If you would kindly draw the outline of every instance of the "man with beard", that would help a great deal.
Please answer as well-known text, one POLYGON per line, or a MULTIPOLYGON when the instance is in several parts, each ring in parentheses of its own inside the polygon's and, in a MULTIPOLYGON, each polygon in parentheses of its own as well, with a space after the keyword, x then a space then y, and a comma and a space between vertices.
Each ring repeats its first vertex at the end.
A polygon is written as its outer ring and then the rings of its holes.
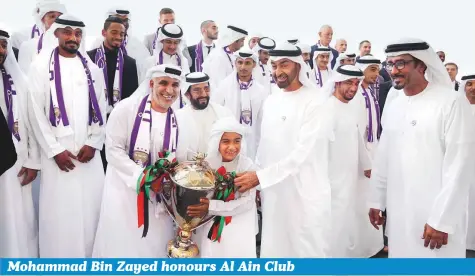
MULTIPOLYGON (((40 168, 40 153, 29 123, 27 105, 28 92, 27 81, 20 68, 13 54, 9 33, 0 26, 0 109, 2 113, 1 121, 6 120, 8 125, 8 132, 0 138, 2 143, 6 141, 13 142, 16 151, 17 159, 16 164, 0 175, 0 258, 38 258, 38 232, 32 197, 32 181, 37 177, 37 173, 40 168)), ((2 148, 2 159, 6 157, 6 161, 11 156, 6 149, 2 148)))
POLYGON ((241 49, 235 53, 236 60, 234 72, 221 82, 217 90, 212 96, 213 101, 222 105, 230 109, 237 120, 248 129, 246 137, 247 155, 254 161, 259 142, 262 117, 262 105, 269 94, 265 87, 258 82, 254 80, 253 71, 259 61, 257 56, 251 49, 241 49))
MULTIPOLYGON (((150 56, 146 48, 138 38, 133 35, 130 28, 131 15, 130 11, 124 8, 118 7, 113 7, 106 12, 106 18, 113 17, 121 19, 125 28, 125 33, 121 43, 120 47, 124 55, 128 56, 136 60, 136 64, 141 64, 150 56)), ((99 38, 92 44, 92 49, 100 48, 103 42, 103 38, 99 38)), ((145 72, 142 73, 145 74, 145 72)))
POLYGON ((264 103, 260 142, 256 158, 260 171, 239 173, 234 182, 241 193, 260 185, 261 190, 263 219, 262 226, 261 258, 306 258, 329 257, 331 252, 329 245, 331 226, 331 191, 328 172, 328 131, 326 125, 326 116, 322 111, 322 104, 327 98, 318 94, 303 69, 306 65, 302 58, 300 49, 288 43, 284 43, 269 52, 274 78, 281 91, 271 94, 264 103))
POLYGON ((100 218, 94 248, 93 256, 97 258, 112 258, 116 257, 143 258, 147 257, 158 258, 165 258, 167 253, 165 249, 169 240, 173 238, 173 222, 161 203, 157 201, 155 192, 150 189, 150 200, 145 199, 142 204, 138 205, 137 182, 146 166, 155 164, 161 152, 169 152, 169 162, 173 159, 179 145, 178 138, 183 136, 181 122, 176 119, 175 113, 171 105, 177 99, 180 92, 180 82, 182 75, 180 68, 172 65, 160 65, 151 68, 147 73, 146 85, 140 86, 136 94, 144 95, 130 97, 120 102, 111 114, 107 126, 106 145, 107 157, 109 163, 105 181, 100 218))
POLYGON ((217 120, 224 117, 233 116, 229 109, 218 104, 210 102, 210 98, 211 88, 209 84, 210 80, 209 76, 202 72, 194 72, 186 75, 186 80, 185 84, 181 86, 181 91, 184 91, 186 98, 192 103, 177 111, 177 119, 180 123, 180 135, 183 140, 180 140, 180 151, 176 154, 179 161, 191 160, 197 155, 206 153, 208 149, 208 141, 213 123, 217 120))
POLYGON ((353 53, 340 53, 337 59, 336 60, 336 68, 343 65, 355 65, 355 61, 356 55, 353 53))
POLYGON ((269 51, 275 48, 276 44, 274 40, 268 37, 262 37, 255 46, 252 50, 258 57, 259 61, 258 62, 258 66, 255 67, 253 71, 253 79, 261 84, 266 90, 269 95, 273 86, 275 86, 275 83, 271 75, 271 71, 268 65, 269 55, 269 51))
POLYGON ((366 40, 364 40, 359 43, 359 56, 355 59, 358 59, 364 56, 372 54, 371 53, 371 45, 370 41, 366 40))
POLYGON ((227 26, 226 30, 220 38, 218 48, 211 53, 203 64, 203 72, 210 76, 211 86, 215 88, 219 86, 220 82, 233 72, 234 66, 233 53, 237 51, 243 47, 245 38, 249 34, 246 30, 233 26, 227 26))
POLYGON ((344 39, 337 39, 335 45, 335 50, 337 50, 339 54, 345 53, 347 49, 347 41, 344 39))
MULTIPOLYGON (((356 67, 360 69, 364 74, 364 78, 358 88, 358 92, 350 103, 354 109, 354 115, 358 123, 358 130, 364 141, 364 148, 368 151, 370 160, 373 161, 381 133, 381 110, 376 92, 373 86, 377 81, 381 67, 381 61, 371 56, 367 55, 356 60, 356 67)), ((357 201, 363 203, 357 206, 356 212, 357 218, 355 227, 358 229, 358 237, 355 242, 357 246, 354 257, 369 257, 375 255, 384 247, 383 242, 384 241, 381 229, 375 229, 367 221, 367 203, 370 189, 369 183, 371 175, 370 171, 366 171, 360 170, 358 177, 358 183, 359 191, 357 195, 357 201)))
POLYGON ((358 178, 366 169, 368 173, 372 165, 361 135, 357 128, 358 122, 353 106, 350 104, 357 93, 360 82, 363 78, 363 72, 354 65, 343 65, 336 69, 327 86, 329 90, 324 93, 332 95, 325 105, 326 110, 325 115, 330 122, 331 137, 333 137, 329 143, 329 168, 331 188, 332 206, 332 258, 367 258, 376 254, 382 247, 382 236, 380 248, 368 248, 367 243, 371 243, 364 235, 366 229, 375 231, 367 221, 366 190, 367 183, 359 182, 358 178), (367 224, 366 228, 362 228, 362 224, 367 224))
MULTIPOLYGON (((89 56, 100 69, 102 69, 105 83, 105 95, 108 105, 107 114, 109 114, 119 101, 128 97, 138 88, 138 80, 136 62, 134 59, 126 55, 121 47, 125 34, 125 27, 122 19, 117 17, 108 17, 105 21, 102 33, 104 39, 102 45, 98 48, 88 52, 89 56)), ((105 156, 105 149, 102 149, 101 154, 104 170, 107 168, 107 162, 105 156)))
POLYGON ((373 165, 370 187, 372 191, 369 214, 370 220, 374 227, 378 228, 383 222, 381 211, 387 208, 388 219, 387 227, 389 243, 389 258, 465 258, 466 250, 468 195, 470 186, 475 178, 475 129, 468 100, 453 92, 453 87, 443 64, 432 48, 424 41, 417 39, 402 39, 386 47, 387 61, 387 69, 391 75, 397 95, 386 106, 382 125, 384 130, 380 140, 373 165))
POLYGON ((104 174, 100 158, 96 152, 102 150, 105 136, 106 108, 102 71, 89 59, 81 44, 85 26, 83 22, 71 15, 60 15, 46 34, 45 41, 42 51, 32 65, 29 73, 30 109, 29 116, 34 133, 41 148, 41 185, 39 215, 39 231, 40 257, 74 257, 83 258, 91 256, 100 209, 104 179, 104 174))
POLYGON ((204 61, 215 47, 214 40, 218 39, 218 28, 215 22, 211 20, 207 20, 202 22, 201 26, 202 40, 198 44, 187 47, 192 61, 190 68, 190 72, 202 72, 202 65, 204 61))

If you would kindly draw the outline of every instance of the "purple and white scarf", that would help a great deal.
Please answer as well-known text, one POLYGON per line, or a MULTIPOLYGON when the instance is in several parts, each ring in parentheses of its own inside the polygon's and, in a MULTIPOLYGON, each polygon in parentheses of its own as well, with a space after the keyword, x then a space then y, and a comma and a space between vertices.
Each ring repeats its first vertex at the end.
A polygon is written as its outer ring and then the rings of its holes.
POLYGON ((19 113, 18 106, 17 95, 14 84, 13 80, 10 74, 7 73, 4 67, 0 65, 0 70, 2 75, 3 83, 3 88, 5 100, 7 111, 6 118, 8 125, 10 131, 13 137, 18 141, 20 141, 19 126, 18 118, 19 113))
POLYGON ((37 54, 39 54, 41 52, 43 44, 43 40, 44 34, 41 34, 38 41, 37 46, 37 54))
POLYGON ((105 50, 102 44, 97 50, 95 57, 95 63, 101 70, 102 68, 105 84, 105 95, 108 103, 108 107, 107 111, 108 115, 116 105, 122 98, 123 76, 124 58, 124 54, 121 48, 118 49, 118 53, 115 72, 113 85, 112 90, 113 92, 112 99, 109 98, 108 91, 109 84, 108 83, 108 79, 107 62, 105 54, 105 50))
MULTIPOLYGON (((151 160, 152 160, 150 151, 151 145, 152 114, 151 103, 151 95, 149 94, 143 98, 139 106, 136 116, 130 139, 129 156, 134 162, 143 168, 151 164, 151 160)), ((168 151, 174 154, 176 151, 178 139, 178 125, 173 109, 169 106, 167 113, 162 150, 163 151, 168 151)))
POLYGON ((252 126, 252 105, 251 101, 250 92, 247 90, 252 86, 253 82, 252 76, 249 82, 243 82, 239 80, 239 76, 236 74, 238 85, 239 83, 240 91, 240 100, 241 106, 240 119, 240 123, 245 125, 252 126))
POLYGON ((128 35, 125 35, 125 36, 121 44, 120 48, 122 51, 124 55, 128 56, 128 53, 126 47, 128 43, 128 35))
POLYGON ((234 69, 234 65, 230 55, 233 53, 228 49, 227 45, 226 47, 223 48, 223 49, 227 56, 230 62, 232 68, 234 69))
MULTIPOLYGON (((158 56, 158 57, 156 65, 162 65, 164 63, 163 50, 161 50, 158 56)), ((177 66, 181 67, 181 58, 179 54, 175 54, 175 55, 177 59, 177 66)))
POLYGON ((198 42, 196 49, 195 50, 196 57, 195 58, 195 72, 202 72, 203 69, 202 66, 204 60, 203 53, 203 44, 201 40, 199 44, 198 42))
MULTIPOLYGON (((64 101, 61 77, 59 54, 58 47, 53 50, 50 59, 50 95, 51 93, 50 102, 50 110, 49 112, 50 122, 53 127, 56 137, 63 137, 74 134, 70 126, 68 117, 64 101)), ((100 128, 104 123, 93 84, 94 82, 92 78, 91 73, 87 65, 87 61, 79 52, 77 54, 81 61, 84 68, 88 83, 89 101, 89 134, 95 134, 100 132, 100 128)))
POLYGON ((36 24, 34 25, 33 26, 31 31, 31 35, 30 38, 32 39, 36 37, 36 36, 40 36, 40 30, 36 24))
POLYGON ((362 93, 365 99, 365 101, 368 117, 368 125, 366 130, 367 132, 367 141, 372 143, 375 139, 374 140, 373 129, 373 121, 372 112, 373 114, 372 108, 371 101, 369 97, 371 96, 374 102, 376 111, 377 129, 377 139, 379 140, 381 132, 380 112, 380 108, 379 103, 376 97, 371 89, 369 89, 369 94, 364 87, 362 87, 363 91, 362 93))

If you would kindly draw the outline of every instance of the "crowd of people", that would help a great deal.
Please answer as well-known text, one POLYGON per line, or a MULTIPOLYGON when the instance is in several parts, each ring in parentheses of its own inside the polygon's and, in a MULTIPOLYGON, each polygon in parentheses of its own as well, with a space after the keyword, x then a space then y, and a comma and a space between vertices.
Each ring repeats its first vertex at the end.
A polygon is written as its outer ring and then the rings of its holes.
POLYGON ((128 257, 161 258, 167 256, 166 244, 176 236, 176 226, 157 196, 149 196, 147 214, 140 213, 138 183, 146 168, 162 158, 182 162, 204 156, 211 167, 236 173, 234 192, 218 199, 204 199, 186 209, 190 217, 217 216, 223 220, 213 220, 194 231, 192 239, 199 245, 200 257, 327 258, 371 258, 384 249, 392 257, 444 258, 451 257, 465 258, 467 250, 475 250, 475 74, 456 79, 458 68, 455 63, 445 63, 445 52, 435 51, 428 42, 414 38, 401 38, 385 47, 385 61, 371 55, 371 41, 363 40, 359 45, 360 53, 348 53, 345 39, 338 39, 332 49, 333 27, 324 24, 318 32, 319 40, 315 45, 305 45, 295 38, 279 41, 232 25, 218 27, 213 20, 205 20, 201 25, 202 40, 188 48, 173 9, 163 8, 160 12, 160 27, 142 41, 128 34, 130 10, 114 7, 106 13, 101 39, 94 42, 92 49, 85 49, 86 23, 68 12, 59 0, 39 0, 35 12, 36 24, 27 30, 12 32, 0 26, 0 105, 2 113, 0 199, 0 257, 100 257, 128 257))

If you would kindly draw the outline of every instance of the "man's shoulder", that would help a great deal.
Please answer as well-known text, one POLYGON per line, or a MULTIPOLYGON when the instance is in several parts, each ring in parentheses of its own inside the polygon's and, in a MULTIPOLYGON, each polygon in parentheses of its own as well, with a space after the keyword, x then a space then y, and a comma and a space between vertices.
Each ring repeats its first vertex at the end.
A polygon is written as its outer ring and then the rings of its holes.
POLYGON ((87 51, 88 56, 90 57, 92 61, 94 61, 96 53, 97 53, 98 48, 97 48, 87 51))
POLYGON ((193 45, 187 47, 189 52, 194 51, 195 51, 195 50, 197 46, 197 44, 193 45))
POLYGON ((128 64, 132 66, 136 66, 136 60, 133 58, 127 55, 124 55, 124 63, 127 65, 128 64))

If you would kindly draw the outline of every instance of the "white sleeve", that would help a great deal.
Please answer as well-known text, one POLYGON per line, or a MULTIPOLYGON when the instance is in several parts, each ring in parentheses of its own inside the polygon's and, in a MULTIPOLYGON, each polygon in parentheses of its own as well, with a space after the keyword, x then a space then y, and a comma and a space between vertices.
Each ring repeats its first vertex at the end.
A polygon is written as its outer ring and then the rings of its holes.
POLYGON ((118 177, 122 179, 125 184, 130 188, 136 190, 137 181, 144 170, 132 160, 130 158, 127 151, 127 143, 131 131, 128 127, 128 120, 131 115, 128 111, 127 106, 122 104, 125 102, 120 102, 113 110, 110 115, 106 128, 106 141, 105 145, 106 153, 106 158, 109 166, 113 166, 118 177))
POLYGON ((370 181, 370 189, 368 207, 384 211, 386 209, 387 185, 388 161, 388 151, 389 149, 387 133, 383 131, 376 151, 374 160, 372 165, 372 169, 370 181))
POLYGON ((469 104, 464 97, 458 97, 453 104, 445 117, 444 128, 444 135, 443 139, 445 143, 445 152, 443 160, 441 175, 442 179, 442 188, 435 199, 427 222, 432 228, 449 234, 453 234, 459 221, 460 216, 467 211, 468 197, 470 186, 475 178, 475 127, 473 123, 473 118, 469 104))
POLYGON ((103 121, 103 125, 100 127, 100 131, 91 135, 85 144, 96 149, 100 151, 104 146, 107 118, 107 104, 104 91, 104 85, 105 85, 103 76, 101 71, 100 73, 99 70, 95 70, 94 76, 96 81, 94 86, 96 93, 97 100, 103 121))
MULTIPOLYGON (((327 156, 313 155, 315 147, 319 147, 319 152, 328 152, 328 121, 322 113, 323 107, 314 100, 306 106, 303 117, 304 121, 299 130, 297 143, 293 151, 286 157, 263 169, 256 172, 262 190, 282 182, 287 177, 298 174, 302 165, 308 162, 315 162, 316 157, 317 161, 323 165, 327 164, 328 160, 327 156)), ((326 171, 324 175, 328 176, 328 170, 321 168, 326 171)))
POLYGON ((240 197, 234 200, 228 201, 230 202, 225 202, 221 200, 210 200, 209 209, 209 215, 226 216, 234 216, 245 212, 252 209, 253 205, 255 205, 256 191, 257 190, 254 188, 240 195, 240 197))
POLYGON ((359 165, 358 167, 364 171, 369 170, 371 170, 372 166, 372 162, 371 159, 370 154, 367 148, 364 140, 360 132, 358 130, 358 157, 359 165))
POLYGON ((52 130, 52 128, 47 116, 49 112, 47 102, 50 98, 49 78, 44 74, 48 72, 48 70, 40 71, 42 67, 35 66, 35 62, 30 67, 28 81, 28 91, 29 89, 28 105, 30 108, 28 114, 31 126, 38 143, 48 158, 52 158, 58 154, 66 150, 58 141, 52 130))
POLYGON ((28 116, 28 109, 29 111, 28 104, 29 92, 26 86, 24 91, 21 91, 22 95, 20 97, 21 105, 20 103, 21 114, 21 118, 25 127, 24 131, 26 131, 26 135, 23 135, 23 137, 26 141, 28 152, 28 157, 23 166, 30 169, 40 170, 41 168, 40 153, 40 149, 33 132, 29 117, 28 116))
POLYGON ((18 59, 18 63, 21 69, 25 75, 27 75, 33 59, 32 56, 32 50, 30 47, 31 43, 26 42, 21 45, 21 46, 19 50, 18 59))

